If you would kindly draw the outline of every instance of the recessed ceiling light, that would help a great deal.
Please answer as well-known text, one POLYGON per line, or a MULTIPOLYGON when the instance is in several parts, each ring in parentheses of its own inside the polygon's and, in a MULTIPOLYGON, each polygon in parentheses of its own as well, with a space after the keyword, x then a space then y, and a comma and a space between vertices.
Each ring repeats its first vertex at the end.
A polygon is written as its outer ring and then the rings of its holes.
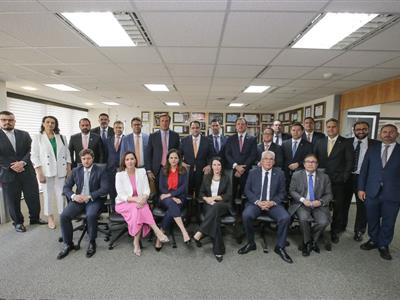
POLYGON ((110 101, 101 102, 103 103, 103 104, 111 106, 116 106, 121 105, 119 103, 110 101))
POLYGON ((312 21, 309 27, 311 27, 308 31, 306 30, 296 38, 295 42, 292 47, 293 48, 330 49, 354 32, 379 15, 377 14, 355 13, 327 13, 323 15, 320 15, 312 21))
POLYGON ((37 88, 29 86, 24 86, 21 88, 29 91, 34 91, 39 90, 37 88))
POLYGON ((61 15, 79 31, 100 47, 134 47, 136 45, 115 17, 112 12, 74 12, 72 13, 61 13, 61 15))
POLYGON ((168 87, 164 84, 144 84, 145 87, 151 91, 156 92, 165 92, 163 91, 169 92, 169 91, 168 87))
POLYGON ((251 85, 245 89, 244 92, 245 93, 262 93, 271 87, 269 86, 261 86, 251 85))
POLYGON ((88 106, 93 106, 94 104, 90 102, 85 102, 84 104, 88 106))
POLYGON ((62 91, 79 91, 79 90, 70 86, 62 84, 45 84, 45 86, 49 87, 62 91))
POLYGON ((168 106, 179 106, 181 105, 177 102, 163 102, 168 106))
POLYGON ((231 103, 230 102, 229 107, 241 107, 245 104, 243 103, 231 103))

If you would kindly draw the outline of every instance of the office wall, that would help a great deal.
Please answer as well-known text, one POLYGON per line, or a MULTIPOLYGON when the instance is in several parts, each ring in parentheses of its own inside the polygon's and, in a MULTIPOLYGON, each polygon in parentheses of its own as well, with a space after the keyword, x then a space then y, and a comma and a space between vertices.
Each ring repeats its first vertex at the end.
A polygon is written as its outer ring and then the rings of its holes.
POLYGON ((7 106, 6 99, 7 99, 6 92, 6 82, 4 81, 0 81, 0 111, 5 110, 6 110, 7 106))

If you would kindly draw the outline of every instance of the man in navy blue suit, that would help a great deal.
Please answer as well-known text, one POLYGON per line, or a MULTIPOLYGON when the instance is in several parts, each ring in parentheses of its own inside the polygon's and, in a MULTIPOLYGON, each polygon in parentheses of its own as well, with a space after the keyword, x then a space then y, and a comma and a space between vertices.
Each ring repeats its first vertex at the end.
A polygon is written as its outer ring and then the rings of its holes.
POLYGON ((264 151, 271 151, 275 153, 275 167, 283 168, 284 159, 283 154, 282 147, 277 144, 273 143, 273 138, 274 132, 272 128, 266 128, 263 133, 262 140, 263 138, 262 143, 260 143, 257 147, 257 161, 260 162, 261 160, 261 156, 264 151))
POLYGON ((257 142, 255 137, 246 133, 247 126, 247 122, 245 118, 241 117, 236 120, 236 129, 237 133, 229 137, 226 143, 225 148, 226 168, 233 170, 232 182, 233 192, 233 199, 240 197, 243 193, 249 171, 257 158, 257 142), (239 195, 237 192, 239 186, 239 195))
POLYGON ((221 157, 224 163, 225 163, 224 158, 224 150, 227 139, 227 137, 222 134, 221 133, 221 126, 218 120, 214 118, 211 122, 210 126, 212 130, 212 132, 208 137, 209 141, 212 145, 211 149, 212 151, 211 155, 212 157, 217 156, 221 157))
POLYGON ((94 158, 94 152, 90 149, 82 149, 79 155, 83 164, 73 169, 71 176, 67 178, 63 191, 67 198, 71 200, 65 208, 60 216, 60 221, 62 236, 64 243, 62 251, 58 254, 57 259, 61 259, 68 255, 70 251, 74 249, 72 219, 85 211, 88 233, 90 240, 86 255, 88 258, 94 255, 96 251, 96 244, 95 240, 97 236, 97 217, 104 204, 104 198, 108 192, 108 180, 107 173, 98 166, 93 164, 94 158), (74 186, 76 186, 76 192, 72 191, 74 186))
POLYGON ((361 200, 365 202, 367 216, 369 240, 359 247, 364 250, 378 249, 382 258, 388 260, 393 259, 388 248, 393 238, 396 219, 400 208, 400 186, 399 182, 400 174, 400 146, 396 141, 399 134, 396 126, 392 124, 387 124, 382 127, 380 132, 381 144, 373 145, 369 147, 364 159, 361 169, 358 181, 358 195, 361 200))
POLYGON ((319 139, 323 139, 325 136, 323 133, 314 131, 315 123, 314 119, 311 117, 306 117, 303 122, 304 130, 305 128, 302 138, 307 141, 313 145, 317 144, 316 143, 319 139))
POLYGON ((275 153, 271 151, 262 152, 261 167, 251 170, 245 188, 245 194, 247 198, 246 208, 243 212, 242 217, 248 243, 237 251, 240 254, 245 254, 256 249, 256 245, 254 237, 253 221, 262 214, 268 215, 277 222, 277 242, 274 250, 286 263, 294 263, 285 250, 286 241, 288 229, 290 222, 290 216, 283 206, 283 202, 286 196, 285 179, 283 171, 278 168, 274 168, 275 158, 275 153))
POLYGON ((107 161, 107 169, 109 181, 109 187, 110 187, 109 191, 110 199, 114 201, 117 194, 115 187, 115 179, 116 173, 120 165, 120 158, 121 146, 124 140, 124 134, 123 136, 124 127, 124 123, 121 121, 115 121, 113 125, 113 131, 114 135, 107 137, 107 150, 108 154, 107 161))

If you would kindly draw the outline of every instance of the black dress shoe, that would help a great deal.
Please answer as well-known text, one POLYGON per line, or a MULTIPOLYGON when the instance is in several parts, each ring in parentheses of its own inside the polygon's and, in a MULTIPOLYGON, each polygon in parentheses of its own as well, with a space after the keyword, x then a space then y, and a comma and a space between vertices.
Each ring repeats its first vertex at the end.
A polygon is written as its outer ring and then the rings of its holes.
POLYGON ((338 237, 337 233, 333 232, 331 232, 331 239, 332 243, 333 243, 337 244, 339 241, 339 235, 338 237))
POLYGON ((355 232, 353 239, 356 241, 361 242, 359 241, 363 241, 362 240, 363 233, 361 232, 355 232))
POLYGON ((311 249, 311 242, 309 242, 305 244, 303 242, 302 249, 302 256, 306 257, 310 255, 311 249))
POLYGON ((278 254, 282 259, 283 260, 288 263, 293 263, 293 261, 289 255, 287 253, 284 248, 276 247, 275 246, 274 252, 278 254))
POLYGON ((89 258, 93 256, 96 252, 96 243, 94 242, 90 242, 86 253, 86 257, 89 258))
POLYGON ((223 256, 221 255, 215 255, 216 260, 217 260, 219 263, 223 261, 223 256))
POLYGON ((64 244, 63 248, 59 253, 57 256, 57 259, 60 260, 67 256, 68 255, 70 251, 74 250, 75 248, 73 244, 64 244))
POLYGON ((15 227, 16 232, 26 232, 26 229, 24 225, 22 224, 16 224, 15 227))
POLYGON ((193 239, 197 247, 200 247, 198 248, 202 247, 202 242, 200 240, 196 239, 193 237, 193 239))
POLYGON ((388 260, 392 260, 392 257, 389 251, 389 248, 387 247, 379 247, 378 249, 380 253, 380 255, 383 259, 388 260))
POLYGON ((247 254, 248 252, 256 250, 256 244, 254 243, 247 243, 246 245, 242 247, 238 250, 238 254, 247 254))
POLYGON ((315 251, 316 253, 320 253, 320 249, 317 243, 318 242, 313 241, 311 246, 311 250, 315 251))
POLYGON ((330 242, 325 242, 325 250, 328 251, 332 251, 332 246, 330 242))
POLYGON ((369 250, 376 249, 377 247, 376 243, 371 240, 368 240, 368 241, 360 245, 360 249, 365 250, 369 250))
POLYGON ((30 220, 30 225, 37 225, 35 224, 40 225, 46 225, 49 223, 41 219, 36 219, 38 220, 30 220))

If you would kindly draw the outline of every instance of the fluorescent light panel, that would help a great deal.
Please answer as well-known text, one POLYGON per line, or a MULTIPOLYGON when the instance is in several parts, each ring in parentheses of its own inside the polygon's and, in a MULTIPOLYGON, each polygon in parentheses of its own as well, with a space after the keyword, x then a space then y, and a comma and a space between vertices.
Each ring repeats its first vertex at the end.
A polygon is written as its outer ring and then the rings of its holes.
POLYGON ((24 86, 21 88, 29 91, 34 91, 39 90, 37 88, 29 86, 24 86))
POLYGON ((84 104, 88 106, 93 106, 94 104, 90 102, 85 102, 84 104))
POLYGON ((314 24, 312 28, 303 35, 292 47, 293 48, 322 49, 330 49, 339 42, 379 15, 377 14, 353 13, 326 13, 323 17, 314 24))
POLYGON ((119 103, 110 101, 101 102, 103 103, 103 104, 111 106, 116 106, 121 105, 119 103))
POLYGON ((61 15, 65 18, 77 29, 85 35, 96 44, 101 47, 134 47, 136 45, 131 39, 114 16, 113 12, 75 12, 73 13, 62 13, 61 15))
POLYGON ((181 105, 177 102, 163 102, 168 106, 179 106, 181 105))
POLYGON ((168 87, 164 84, 144 84, 145 87, 151 91, 156 92, 160 92, 164 91, 169 92, 169 91, 168 87))
POLYGON ((230 102, 229 107, 241 107, 245 104, 243 103, 231 103, 230 102))
POLYGON ((269 86, 261 86, 251 85, 245 89, 244 92, 245 93, 262 93, 271 87, 269 86))
POLYGON ((70 86, 63 84, 45 84, 45 86, 49 87, 62 91, 79 91, 79 90, 70 86))

